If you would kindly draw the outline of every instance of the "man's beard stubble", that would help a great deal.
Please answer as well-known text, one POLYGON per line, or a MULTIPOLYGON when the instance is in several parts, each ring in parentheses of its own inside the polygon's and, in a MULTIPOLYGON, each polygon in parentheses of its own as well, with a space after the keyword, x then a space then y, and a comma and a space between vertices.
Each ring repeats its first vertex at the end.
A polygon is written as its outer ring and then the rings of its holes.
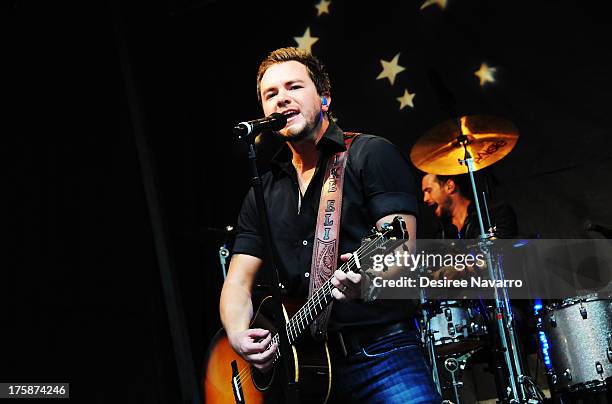
POLYGON ((316 121, 311 125, 306 124, 302 130, 298 133, 292 134, 288 136, 282 136, 279 132, 275 132, 276 135, 280 137, 284 140, 292 143, 301 142, 305 140, 310 136, 316 136, 314 130, 319 124, 323 118, 323 114, 322 109, 317 116, 316 121))

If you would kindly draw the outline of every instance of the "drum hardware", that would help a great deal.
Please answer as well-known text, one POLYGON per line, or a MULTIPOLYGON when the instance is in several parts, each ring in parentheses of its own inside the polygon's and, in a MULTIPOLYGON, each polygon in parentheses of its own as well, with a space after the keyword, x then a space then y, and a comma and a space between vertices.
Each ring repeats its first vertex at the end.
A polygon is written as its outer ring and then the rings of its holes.
MULTIPOLYGON (((432 374, 432 379, 440 396, 442 396, 442 392, 436 360, 436 356, 433 343, 433 336, 430 331, 429 322, 430 317, 428 313, 428 304, 424 289, 420 287, 419 291, 420 299, 420 303, 422 311, 421 330, 421 336, 424 347, 427 349, 427 354, 431 368, 432 374)), ((423 275, 426 271, 423 266, 419 266, 418 271, 423 275)))
POLYGON ((449 357, 444 360, 444 368, 451 374, 452 382, 453 393, 455 398, 455 404, 460 404, 460 399, 459 388, 463 387, 463 382, 459 380, 457 372, 465 370, 468 358, 473 355, 479 348, 478 348, 460 356, 454 357, 449 357))
POLYGON ((587 312, 586 308, 582 306, 582 303, 579 310, 581 315, 583 319, 587 319, 587 312))
MULTIPOLYGON (((451 108, 452 119, 436 126, 419 139, 413 146, 410 153, 411 160, 415 166, 424 172, 441 175, 455 175, 468 173, 470 180, 480 232, 478 247, 485 257, 491 281, 504 280, 503 272, 500 261, 494 268, 490 248, 492 244, 493 235, 489 220, 489 232, 485 231, 474 175, 475 171, 487 167, 503 158, 512 151, 518 140, 518 132, 515 126, 507 120, 490 116, 466 116, 456 117, 451 108)), ((495 314, 500 342, 508 375, 509 393, 505 399, 512 403, 533 401, 538 402, 539 398, 529 387, 529 383, 533 384, 525 374, 519 356, 517 339, 515 334, 513 313, 510 304, 507 289, 495 286, 494 291, 495 314)))
POLYGON ((563 376, 569 381, 573 380, 572 379, 571 369, 565 369, 564 373, 563 371, 563 376))
POLYGON ((527 401, 528 404, 535 404, 544 402, 545 397, 544 393, 534 381, 530 378, 524 375, 520 380, 521 383, 525 385, 527 389, 531 392, 531 397, 527 401))
POLYGON ((457 359, 451 357, 444 361, 444 365, 447 371, 451 372, 452 381, 452 385, 455 397, 455 403, 460 404, 459 391, 458 389, 463 386, 463 382, 457 380, 456 373, 460 367, 459 363, 457 359))
POLYGON ((546 372, 549 377, 550 375, 550 378, 552 382, 553 385, 556 385, 557 381, 557 377, 553 370, 549 370, 546 372))

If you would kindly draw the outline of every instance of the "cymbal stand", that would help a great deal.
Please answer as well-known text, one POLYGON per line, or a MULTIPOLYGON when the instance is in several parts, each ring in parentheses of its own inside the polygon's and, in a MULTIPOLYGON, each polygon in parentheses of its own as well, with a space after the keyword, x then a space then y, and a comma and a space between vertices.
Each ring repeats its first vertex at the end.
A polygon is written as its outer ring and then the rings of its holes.
MULTIPOLYGON (((543 400, 543 396, 540 392, 535 382, 532 378, 523 372, 523 364, 520 357, 520 350, 514 326, 514 317, 508 294, 506 288, 502 288, 504 304, 506 311, 507 330, 512 348, 512 355, 519 383, 521 388, 521 392, 528 403, 541 403, 543 400)), ((499 272, 499 279, 504 280, 503 265, 501 261, 501 257, 498 257, 497 268, 499 272)))
POLYGON ((491 221, 491 217, 489 211, 487 201, 487 196, 485 192, 482 193, 482 194, 485 210, 489 232, 489 234, 494 234, 494 227, 491 221))
MULTIPOLYGON (((500 340, 508 373, 509 385, 508 390, 508 398, 510 403, 516 403, 527 402, 528 398, 528 393, 526 387, 523 383, 525 378, 520 361, 518 357, 518 346, 516 342, 512 317, 506 289, 502 288, 503 292, 501 297, 496 285, 494 289, 495 311, 500 340), (508 339, 506 329, 511 337, 509 342, 508 339)), ((479 224, 480 232, 479 248, 483 253, 486 259, 489 274, 491 281, 502 280, 495 271, 493 265, 490 248, 492 244, 492 234, 485 231, 479 200, 474 177, 474 164, 473 159, 467 147, 468 139, 461 131, 461 123, 459 122, 460 135, 457 138, 458 144, 462 146, 465 152, 464 159, 459 161, 460 164, 465 164, 468 170, 474 198, 475 208, 479 224)))

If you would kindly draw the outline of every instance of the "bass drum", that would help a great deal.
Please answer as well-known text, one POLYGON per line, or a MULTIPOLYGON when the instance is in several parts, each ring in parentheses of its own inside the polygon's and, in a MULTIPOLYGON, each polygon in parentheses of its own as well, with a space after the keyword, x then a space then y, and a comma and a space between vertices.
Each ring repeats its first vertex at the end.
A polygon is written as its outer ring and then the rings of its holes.
POLYGON ((612 299, 602 299, 592 296, 584 296, 564 300, 560 303, 549 305, 543 310, 540 326, 544 329, 549 345, 549 353, 552 367, 549 372, 551 377, 552 387, 555 391, 590 391, 604 389, 612 380, 612 299))
POLYGON ((480 347, 484 344, 484 338, 487 334, 487 330, 484 309, 475 301, 471 300, 457 301, 450 300, 436 302, 429 317, 427 330, 429 331, 429 335, 433 342, 436 356, 443 357, 466 353, 480 347))

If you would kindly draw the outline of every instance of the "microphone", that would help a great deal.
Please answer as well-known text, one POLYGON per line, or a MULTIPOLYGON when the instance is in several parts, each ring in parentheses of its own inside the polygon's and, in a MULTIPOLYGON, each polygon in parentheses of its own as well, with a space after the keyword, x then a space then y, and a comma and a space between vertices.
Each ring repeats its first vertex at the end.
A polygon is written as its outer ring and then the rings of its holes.
POLYGON ((586 220, 584 223, 584 231, 598 232, 608 239, 612 239, 612 229, 596 223, 594 223, 590 220, 586 220))
POLYGON ((233 132, 239 140, 246 140, 253 135, 266 131, 276 131, 284 128, 287 122, 287 117, 280 113, 272 113, 272 114, 264 118, 239 123, 234 127, 233 132))

